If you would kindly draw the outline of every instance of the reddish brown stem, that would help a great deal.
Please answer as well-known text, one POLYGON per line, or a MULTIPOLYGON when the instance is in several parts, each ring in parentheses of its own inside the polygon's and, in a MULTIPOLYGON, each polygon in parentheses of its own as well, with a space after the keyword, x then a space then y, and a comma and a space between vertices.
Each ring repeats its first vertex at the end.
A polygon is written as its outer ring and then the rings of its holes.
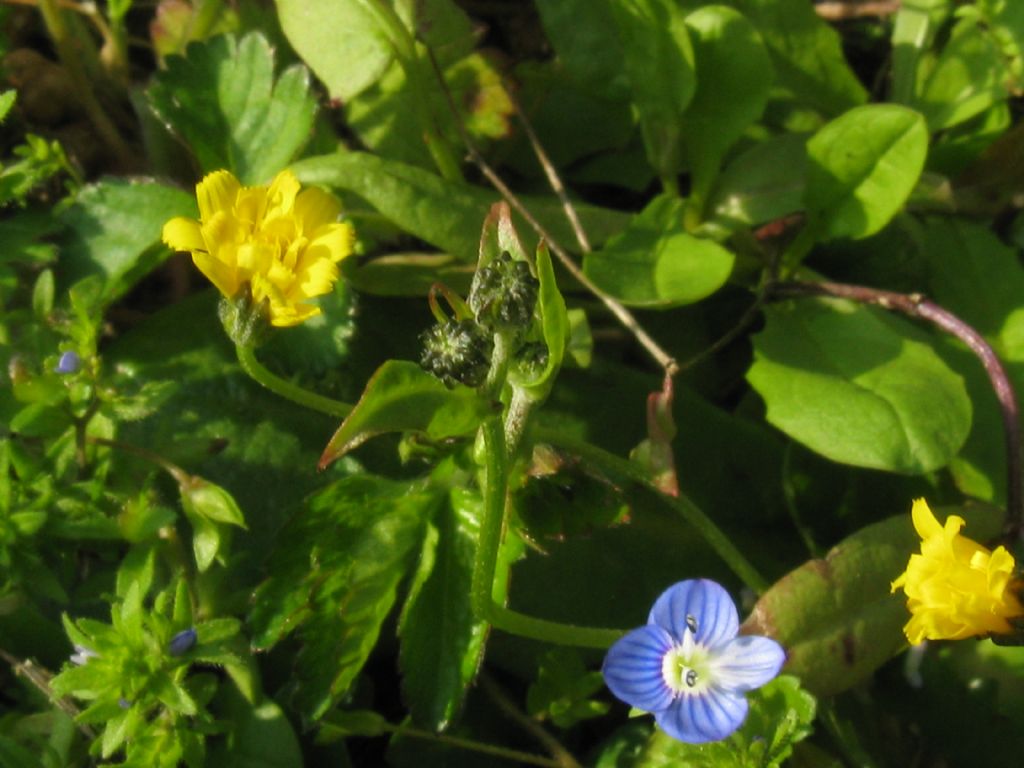
POLYGON ((773 298, 815 296, 827 296, 847 299, 901 313, 914 318, 923 319, 961 340, 980 360, 987 374, 998 401, 1003 422, 1007 469, 1007 490, 1006 495, 1007 517, 1005 532, 1007 537, 1021 536, 1024 520, 1024 497, 1022 493, 1022 459, 1018 401, 1006 370, 994 350, 981 334, 957 316, 920 294, 905 294, 863 286, 826 282, 793 282, 772 283, 769 292, 773 298))

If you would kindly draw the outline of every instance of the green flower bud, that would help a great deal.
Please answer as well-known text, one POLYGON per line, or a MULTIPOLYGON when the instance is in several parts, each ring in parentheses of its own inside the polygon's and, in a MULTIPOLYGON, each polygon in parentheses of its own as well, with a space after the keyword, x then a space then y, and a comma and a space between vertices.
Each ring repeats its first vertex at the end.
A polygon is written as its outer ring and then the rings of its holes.
POLYGON ((452 388, 459 383, 472 387, 480 386, 485 380, 489 369, 493 344, 490 335, 473 320, 451 320, 445 323, 436 325, 423 333, 420 338, 424 347, 420 363, 425 370, 441 380, 447 387, 452 388))
POLYGON ((218 315, 227 334, 233 343, 244 348, 253 348, 259 345, 265 338, 269 329, 269 306, 266 300, 258 304, 253 301, 250 293, 247 288, 232 299, 222 297, 218 306, 218 315))
POLYGON ((475 274, 468 299, 468 303, 477 320, 482 326, 496 332, 507 331, 525 331, 532 321, 538 295, 539 281, 532 275, 528 262, 513 259, 508 252, 504 252, 475 274))

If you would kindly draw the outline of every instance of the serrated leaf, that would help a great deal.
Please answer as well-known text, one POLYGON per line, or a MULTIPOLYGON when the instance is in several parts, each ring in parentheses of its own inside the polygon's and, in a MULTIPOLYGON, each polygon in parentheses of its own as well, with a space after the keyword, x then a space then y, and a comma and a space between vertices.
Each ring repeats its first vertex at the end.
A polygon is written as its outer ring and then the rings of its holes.
MULTIPOLYGON (((904 596, 891 594, 890 583, 904 570, 911 555, 920 545, 908 513, 873 524, 844 539, 823 558, 812 560, 787 574, 762 596, 741 629, 745 632, 772 636, 787 650, 786 672, 798 676, 805 687, 817 696, 833 695, 849 688, 871 673, 907 644, 901 628, 909 619, 904 596)), ((991 506, 973 505, 962 508, 948 508, 935 512, 940 520, 951 514, 961 515, 967 522, 964 534, 982 542, 998 534, 1005 514, 991 506)))
POLYGON ((853 465, 917 475, 943 466, 960 450, 970 429, 972 408, 961 377, 954 373, 907 322, 880 311, 839 300, 815 299, 768 307, 766 328, 754 337, 755 360, 746 377, 766 401, 768 421, 805 446, 833 460, 853 465))
POLYGON ((65 285, 90 275, 102 278, 97 299, 105 303, 118 298, 170 255, 168 250, 159 244, 163 223, 174 216, 195 216, 196 204, 193 196, 182 191, 147 179, 110 179, 82 188, 72 205, 60 213, 58 218, 68 230, 61 243, 61 278, 65 285))
POLYGON ((660 730, 654 730, 640 758, 633 764, 634 768, 672 768, 679 765, 688 768, 777 768, 792 753, 792 745, 809 735, 816 708, 815 698, 802 689, 796 678, 784 674, 749 694, 750 711, 741 728, 725 739, 705 744, 689 744, 675 740, 660 730))
POLYGON ((627 305, 663 308, 693 303, 712 294, 724 284, 731 272, 734 260, 732 253, 713 241, 696 237, 682 230, 683 202, 677 197, 661 196, 652 201, 630 224, 626 231, 610 240, 602 250, 587 254, 584 261, 584 271, 598 286, 627 305))
POLYGON ((347 691, 375 645, 382 624, 394 605, 398 584, 403 580, 426 520, 437 500, 431 490, 370 475, 360 475, 335 482, 310 497, 305 508, 283 532, 270 566, 271 577, 258 588, 250 616, 254 648, 268 648, 297 629, 303 645, 296 657, 291 691, 296 704, 307 717, 318 718, 347 691))
POLYGON ((390 432, 419 432, 434 441, 473 433, 492 407, 475 390, 465 387, 449 389, 436 378, 422 370, 417 364, 406 361, 391 360, 386 362, 373 374, 355 407, 330 440, 321 457, 319 467, 324 467, 374 436, 390 432))
MULTIPOLYGON (((403 230, 424 240, 467 263, 474 263, 478 257, 480 225, 500 196, 491 190, 449 181, 421 168, 361 152, 309 157, 292 165, 292 169, 303 183, 321 185, 355 193, 403 230)), ((600 244, 626 224, 627 215, 611 209, 580 203, 577 207, 581 220, 593 243, 600 244)), ((564 213, 558 198, 521 195, 523 203, 553 235, 564 242, 571 242, 574 236, 564 219, 564 213)), ((523 223, 513 215, 518 230, 525 231, 523 223)))
MULTIPOLYGON (((184 57, 169 57, 165 70, 158 72, 146 93, 151 105, 160 116, 192 149, 204 174, 221 169, 231 170, 244 184, 263 184, 289 163, 310 138, 317 102, 310 96, 307 71, 301 66, 289 67, 275 81, 273 48, 263 35, 255 31, 240 39, 233 36, 219 36, 201 43, 190 43, 184 57)), ((328 30, 335 37, 349 25, 325 26, 321 20, 315 30, 328 30)))
POLYGON ((844 237, 861 238, 878 232, 902 208, 923 169, 928 147, 928 131, 921 115, 904 107, 888 104, 879 104, 855 108, 827 124, 807 142, 808 174, 804 200, 808 215, 808 226, 825 239, 844 237))
POLYGON ((405 607, 399 631, 401 642, 399 659, 405 697, 415 722, 434 731, 444 730, 458 713, 467 688, 474 678, 481 660, 488 624, 474 619, 470 601, 470 590, 481 508, 479 496, 468 494, 456 489, 452 491, 451 500, 438 511, 437 523, 439 536, 430 575, 405 607))

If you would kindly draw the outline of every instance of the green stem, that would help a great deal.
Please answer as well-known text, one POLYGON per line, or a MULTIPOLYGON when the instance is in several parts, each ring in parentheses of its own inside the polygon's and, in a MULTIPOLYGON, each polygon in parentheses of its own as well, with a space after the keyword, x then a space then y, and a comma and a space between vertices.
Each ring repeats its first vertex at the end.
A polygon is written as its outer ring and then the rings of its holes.
POLYGON ((424 141, 439 172, 447 181, 463 181, 463 175, 449 144, 437 128, 427 98, 429 80, 423 58, 417 50, 415 38, 389 3, 378 0, 360 0, 361 4, 375 19, 388 36, 398 61, 405 73, 413 103, 424 141))
POLYGON ((506 523, 508 479, 508 458, 503 424, 500 418, 494 416, 482 425, 485 458, 484 509, 471 583, 471 603, 474 614, 478 619, 487 621, 500 630, 526 637, 561 645, 601 648, 607 648, 622 636, 623 631, 582 627, 534 618, 508 609, 494 602, 493 593, 497 560, 502 536, 506 523))
POLYGON ((509 609, 492 602, 488 611, 489 622, 496 628, 515 635, 559 645, 603 649, 607 649, 625 634, 626 630, 587 627, 546 620, 526 615, 509 609))
POLYGON ((471 581, 471 603, 474 615, 481 620, 489 620, 493 601, 492 595, 498 555, 504 524, 508 475, 507 458, 503 426, 500 418, 494 416, 482 424, 485 459, 484 492, 484 507, 471 581))
POLYGON ((486 754, 521 764, 541 766, 545 768, 563 768, 563 763, 557 760, 508 748, 502 747, 444 734, 437 734, 415 728, 388 724, 385 728, 397 735, 425 740, 486 754))
POLYGON ((353 405, 314 393, 279 377, 267 370, 256 358, 252 348, 236 346, 237 358, 243 370, 254 380, 276 394, 300 405, 330 415, 344 418, 351 412, 353 405))
POLYGON ((86 66, 72 37, 61 9, 56 0, 39 0, 39 7, 48 34, 53 42, 62 65, 75 86, 76 94, 87 116, 100 138, 114 154, 120 164, 128 168, 134 164, 133 154, 104 109, 97 100, 91 85, 86 75, 86 66))
POLYGON ((662 493, 651 484, 651 479, 641 467, 587 442, 570 437, 560 431, 548 429, 538 429, 534 432, 538 438, 568 451, 608 471, 628 478, 653 490, 662 501, 674 510, 701 535, 745 585, 759 594, 767 590, 769 584, 735 546, 729 538, 705 513, 684 495, 674 497, 662 493))

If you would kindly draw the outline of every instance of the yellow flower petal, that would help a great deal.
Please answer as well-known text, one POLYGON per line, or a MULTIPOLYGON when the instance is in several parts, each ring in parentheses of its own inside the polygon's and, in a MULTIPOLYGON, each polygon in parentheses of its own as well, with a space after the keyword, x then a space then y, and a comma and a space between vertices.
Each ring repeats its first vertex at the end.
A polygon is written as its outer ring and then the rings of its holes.
POLYGON ((234 205, 240 186, 238 181, 229 171, 221 170, 209 174, 195 186, 201 221, 207 221, 217 212, 230 210, 234 205))
POLYGON ((233 298, 246 287, 254 304, 266 306, 269 320, 276 326, 294 325, 320 313, 318 306, 306 302, 310 298, 330 292, 338 278, 336 263, 352 252, 355 237, 351 224, 337 221, 341 208, 333 197, 317 189, 303 190, 294 174, 285 169, 267 186, 243 187, 231 173, 222 170, 208 175, 195 187, 200 213, 199 221, 175 217, 164 225, 164 240, 173 247, 192 251, 195 264, 226 297, 233 298))
POLYGON ((207 250, 198 221, 181 217, 177 217, 165 222, 162 232, 162 241, 175 251, 186 251, 207 250))
POLYGON ((892 591, 903 588, 911 618, 903 629, 909 641, 915 644, 925 639, 961 639, 973 636, 1011 632, 1010 620, 1024 615, 1024 609, 1011 588, 1011 580, 1016 565, 1012 555, 1001 546, 992 552, 980 544, 959 534, 965 520, 955 515, 950 515, 942 526, 938 522, 922 498, 914 502, 912 513, 915 528, 922 539, 921 554, 912 555, 904 572, 891 583, 892 591))

